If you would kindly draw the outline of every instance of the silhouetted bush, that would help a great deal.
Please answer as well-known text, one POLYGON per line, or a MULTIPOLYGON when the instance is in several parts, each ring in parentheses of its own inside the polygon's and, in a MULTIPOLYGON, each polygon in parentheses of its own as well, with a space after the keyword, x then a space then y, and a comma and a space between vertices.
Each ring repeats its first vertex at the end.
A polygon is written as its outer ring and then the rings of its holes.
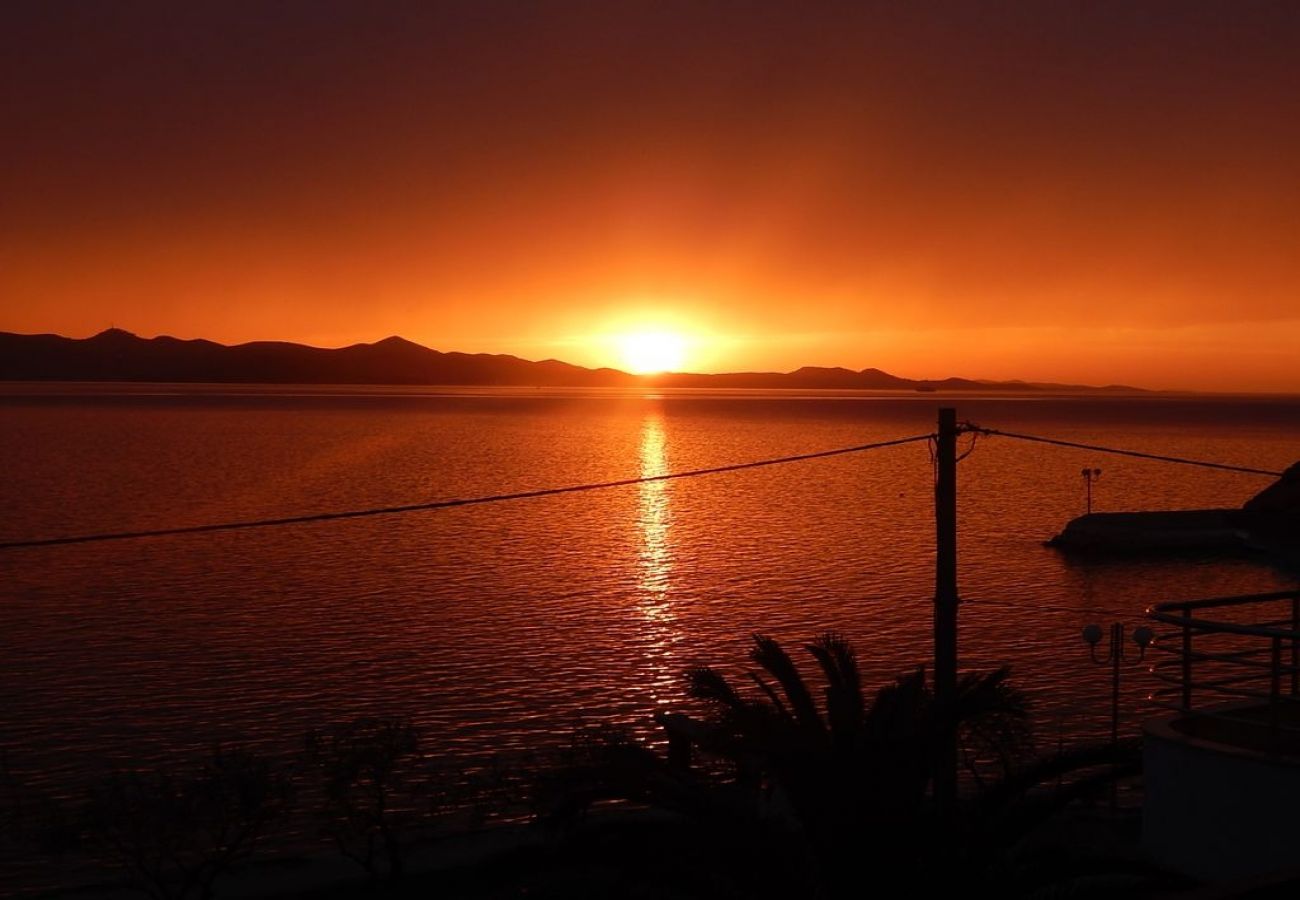
POLYGON ((0 751, 0 862, 15 860, 27 863, 29 868, 39 859, 43 857, 56 864, 85 846, 86 824, 84 810, 76 804, 59 799, 23 780, 13 769, 7 751, 0 751))
POLYGON ((636 740, 626 728, 616 725, 581 726, 572 733, 568 747, 552 755, 532 776, 531 808, 536 819, 543 824, 564 828, 582 820, 591 806, 610 797, 636 801, 645 790, 645 773, 656 764, 657 758, 653 752, 636 740))
POLYGON ((27 815, 25 794, 11 767, 8 752, 0 748, 0 852, 7 854, 22 843, 25 836, 27 815))
POLYGON ((330 839, 342 855, 358 863, 371 878, 400 876, 405 868, 407 846, 430 821, 430 781, 419 750, 420 739, 417 729, 406 719, 363 718, 322 731, 311 732, 306 736, 304 759, 308 772, 315 773, 318 812, 322 833, 330 839))
POLYGON ((234 864, 251 856, 269 825, 284 814, 293 794, 288 776, 265 759, 247 750, 217 748, 197 769, 190 771, 117 772, 93 790, 87 813, 92 841, 109 862, 123 871, 129 885, 159 900, 177 900, 197 894, 204 899, 212 897, 214 882, 234 864))
POLYGON ((742 894, 757 896, 855 896, 882 878, 905 877, 909 893, 973 889, 1011 895, 1062 875, 1061 869, 1033 869, 1033 886, 1017 856, 1023 838, 1073 799, 1091 794, 1118 774, 1136 770, 1136 746, 1088 747, 1041 759, 1033 756, 1027 701, 1010 682, 1007 668, 962 676, 949 719, 939 708, 920 668, 867 695, 852 647, 838 635, 826 634, 804 647, 819 669, 821 684, 814 688, 778 641, 755 635, 746 692, 711 667, 688 672, 688 691, 708 712, 702 720, 678 716, 671 726, 686 734, 706 764, 682 767, 616 736, 590 749, 552 784, 569 784, 570 794, 551 808, 567 815, 600 799, 621 798, 671 811, 706 840, 712 856, 742 894), (954 820, 939 821, 931 794, 945 734, 958 733, 968 762, 981 776, 971 779, 954 820))

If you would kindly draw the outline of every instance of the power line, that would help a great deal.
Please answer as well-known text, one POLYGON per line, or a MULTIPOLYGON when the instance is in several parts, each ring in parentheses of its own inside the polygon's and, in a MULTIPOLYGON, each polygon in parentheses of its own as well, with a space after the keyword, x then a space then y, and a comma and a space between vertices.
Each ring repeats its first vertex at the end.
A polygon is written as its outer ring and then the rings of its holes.
POLYGON ((296 516, 123 532, 103 533, 6 542, 0 543, 0 551, 6 550, 229 531, 408 513, 545 497, 731 472, 789 463, 812 460, 930 440, 930 434, 789 456, 664 474, 503 494, 356 510, 329 512, 296 516))
POLYGON ((1028 441, 1159 461, 1274 477, 1282 477, 1282 472, 1149 453, 1074 442, 1038 436, 1007 432, 968 424, 961 427, 968 432, 993 436, 999 436, 1028 441))
POLYGON ((1107 607, 1091 606, 1087 609, 1042 603, 1037 601, 1028 601, 1024 603, 992 599, 962 597, 960 602, 963 607, 981 607, 985 606, 1018 609, 1029 609, 1094 617, 1098 614, 1105 614, 1120 619, 1136 617, 1141 618, 1145 615, 1143 610, 1122 610, 1107 607))
MULTIPOLYGON (((18 549, 261 528, 426 511, 544 497, 731 472, 788 463, 812 460, 923 441, 933 441, 935 435, 927 434, 886 441, 789 456, 665 474, 512 493, 365 509, 319 513, 296 516, 123 532, 115 532, 4 542, 0 542, 0 551, 18 549)), ((961 429, 973 435, 989 435, 1165 462, 1275 477, 1281 477, 1282 472, 1142 452, 991 429, 967 423, 961 429)), ((973 444, 962 456, 968 455, 975 448, 973 444)))

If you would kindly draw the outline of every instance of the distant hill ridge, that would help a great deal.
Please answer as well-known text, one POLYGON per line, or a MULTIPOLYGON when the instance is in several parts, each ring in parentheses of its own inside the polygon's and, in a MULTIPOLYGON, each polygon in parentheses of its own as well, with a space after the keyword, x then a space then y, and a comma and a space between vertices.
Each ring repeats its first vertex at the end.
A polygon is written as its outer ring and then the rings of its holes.
POLYGON ((1032 390, 1135 391, 1140 389, 1116 385, 1099 388, 1075 385, 983 381, 960 378, 917 380, 898 377, 874 368, 858 370, 805 366, 789 373, 759 372, 716 374, 674 373, 640 376, 609 368, 590 369, 551 359, 534 362, 507 355, 436 351, 397 336, 336 349, 317 348, 288 342, 260 341, 228 346, 201 339, 185 340, 164 336, 147 339, 115 327, 86 339, 73 339, 51 334, 29 335, 0 332, 0 381, 88 381, 307 384, 361 384, 606 387, 761 388, 952 391, 1032 390))

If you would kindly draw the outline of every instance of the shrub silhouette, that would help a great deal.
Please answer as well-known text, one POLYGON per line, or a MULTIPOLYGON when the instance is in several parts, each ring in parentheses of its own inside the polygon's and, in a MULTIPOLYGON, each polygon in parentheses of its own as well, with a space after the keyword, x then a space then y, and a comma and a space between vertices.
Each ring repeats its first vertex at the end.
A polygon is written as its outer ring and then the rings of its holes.
MULTIPOLYGON (((687 770, 620 739, 576 771, 580 804, 601 797, 619 797, 675 811, 707 841, 715 860, 746 895, 779 896, 792 892, 817 896, 856 895, 883 873, 904 873, 911 891, 988 889, 1004 895, 1024 889, 1030 870, 1016 855, 1023 838, 1072 799, 1095 792, 1116 775, 1117 759, 1135 769, 1134 745, 1086 747, 1045 758, 1033 758, 1028 704, 1005 668, 961 677, 955 703, 945 719, 920 668, 867 695, 853 649, 845 639, 830 632, 803 646, 822 676, 817 690, 777 640, 756 634, 750 654, 749 690, 743 691, 715 668, 696 668, 687 673, 688 693, 707 710, 702 720, 674 715, 671 727, 688 734, 707 765, 687 770), (939 740, 952 729, 959 735, 968 764, 980 777, 970 779, 956 821, 939 822, 930 793, 939 759, 939 740)), ((1031 874, 1039 882, 1068 877, 1059 867, 1031 874)))
POLYGON ((323 834, 329 838, 342 855, 358 863, 371 878, 401 876, 405 868, 405 844, 413 831, 428 816, 422 802, 429 786, 420 765, 418 730, 406 719, 361 718, 323 731, 310 732, 306 737, 304 759, 309 770, 316 772, 320 793, 317 801, 323 834))
POLYGON ((108 861, 124 871, 129 885, 159 900, 177 900, 196 894, 205 899, 213 896, 213 883, 234 864, 251 856, 268 826, 284 814, 292 797, 289 779, 265 759, 248 750, 218 748, 194 771, 177 773, 161 771, 115 773, 93 792, 86 812, 91 839, 108 861))

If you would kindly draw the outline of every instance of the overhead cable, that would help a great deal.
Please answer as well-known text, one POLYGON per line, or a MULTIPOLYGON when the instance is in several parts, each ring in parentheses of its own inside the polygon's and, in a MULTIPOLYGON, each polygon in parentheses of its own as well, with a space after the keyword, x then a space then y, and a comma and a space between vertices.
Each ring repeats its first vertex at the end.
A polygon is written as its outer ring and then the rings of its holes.
POLYGON ((1122 449, 997 430, 970 424, 961 425, 963 431, 986 435, 1006 437, 1021 440, 1152 460, 1180 464, 1273 477, 1281 477, 1282 472, 1242 466, 1156 454, 1132 450, 1122 449))
POLYGON ((904 438, 788 456, 706 468, 631 478, 510 493, 354 510, 327 512, 294 516, 132 531, 114 532, 0 542, 0 551, 5 550, 208 533, 283 526, 436 510, 545 497, 717 474, 818 459, 930 440, 931 435, 925 434, 904 438))

